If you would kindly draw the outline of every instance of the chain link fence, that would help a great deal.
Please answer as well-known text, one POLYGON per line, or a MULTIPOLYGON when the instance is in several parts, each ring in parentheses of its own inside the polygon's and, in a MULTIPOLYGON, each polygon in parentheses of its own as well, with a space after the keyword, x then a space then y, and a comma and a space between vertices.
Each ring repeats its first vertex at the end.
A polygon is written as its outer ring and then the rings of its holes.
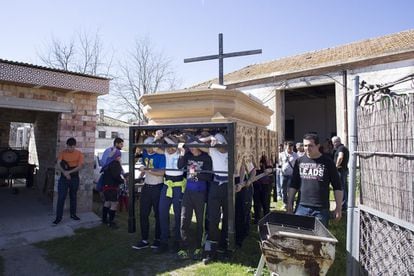
POLYGON ((363 269, 360 274, 364 275, 414 275, 414 232, 406 228, 363 210, 360 210, 360 264, 363 269))

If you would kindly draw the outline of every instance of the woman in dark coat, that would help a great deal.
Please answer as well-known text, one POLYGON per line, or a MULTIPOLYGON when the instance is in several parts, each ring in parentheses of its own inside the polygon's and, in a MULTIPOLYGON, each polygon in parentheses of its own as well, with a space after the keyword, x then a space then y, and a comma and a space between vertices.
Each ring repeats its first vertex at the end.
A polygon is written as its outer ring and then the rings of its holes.
POLYGON ((114 154, 107 160, 106 164, 102 167, 103 175, 103 180, 104 184, 103 189, 104 197, 103 218, 103 222, 107 222, 109 227, 116 229, 118 227, 114 221, 115 216, 118 205, 118 200, 119 186, 125 181, 122 175, 123 173, 122 167, 120 162, 121 156, 121 152, 117 149, 114 154), (107 214, 109 214, 109 221, 106 220, 107 214))

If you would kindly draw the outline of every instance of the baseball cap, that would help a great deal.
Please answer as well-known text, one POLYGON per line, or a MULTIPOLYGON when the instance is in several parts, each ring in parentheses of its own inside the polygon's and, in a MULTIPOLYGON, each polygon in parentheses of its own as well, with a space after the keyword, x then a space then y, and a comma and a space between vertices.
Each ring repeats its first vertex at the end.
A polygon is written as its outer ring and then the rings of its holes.
POLYGON ((154 141, 154 137, 150 136, 148 137, 144 140, 144 144, 152 144, 154 141))
POLYGON ((216 139, 218 144, 227 144, 227 142, 225 138, 221 133, 217 133, 216 135, 215 133, 215 139, 216 139))

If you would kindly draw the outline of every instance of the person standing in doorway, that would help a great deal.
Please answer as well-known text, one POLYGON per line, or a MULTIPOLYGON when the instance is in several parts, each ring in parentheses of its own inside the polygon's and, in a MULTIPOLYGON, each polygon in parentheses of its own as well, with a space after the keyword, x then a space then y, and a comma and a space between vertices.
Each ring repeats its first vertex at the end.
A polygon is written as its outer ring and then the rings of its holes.
POLYGON ((57 169, 62 173, 58 181, 58 198, 57 203, 56 218, 53 222, 54 226, 60 223, 62 219, 65 200, 69 190, 70 204, 70 217, 74 220, 81 220, 76 214, 77 200, 77 193, 79 186, 79 172, 83 165, 84 161, 84 156, 80 151, 76 149, 76 139, 72 137, 66 140, 66 144, 67 148, 59 153, 57 161, 57 169))
POLYGON ((341 142, 341 141, 340 137, 336 136, 335 136, 331 138, 334 148, 334 162, 338 171, 341 183, 341 185, 343 192, 342 211, 345 211, 347 209, 348 191, 347 179, 349 171, 348 172, 349 151, 341 142))
POLYGON ((285 209, 288 201, 288 189, 290 185, 292 178, 293 170, 295 163, 295 162, 298 157, 296 153, 293 150, 294 147, 293 142, 287 141, 284 143, 285 149, 279 156, 279 164, 281 167, 281 173, 282 193, 282 197, 285 209))
POLYGON ((343 195, 338 174, 332 159, 319 152, 320 145, 319 138, 316 134, 310 133, 304 136, 303 141, 306 154, 298 159, 295 164, 293 172, 292 181, 289 189, 287 211, 289 213, 293 213, 293 207, 294 197, 299 189, 301 194, 298 206, 295 213, 296 215, 313 216, 319 219, 327 228, 330 216, 329 209, 329 184, 333 187, 336 204, 336 208, 334 214, 335 220, 339 221, 342 215, 341 206, 343 195))

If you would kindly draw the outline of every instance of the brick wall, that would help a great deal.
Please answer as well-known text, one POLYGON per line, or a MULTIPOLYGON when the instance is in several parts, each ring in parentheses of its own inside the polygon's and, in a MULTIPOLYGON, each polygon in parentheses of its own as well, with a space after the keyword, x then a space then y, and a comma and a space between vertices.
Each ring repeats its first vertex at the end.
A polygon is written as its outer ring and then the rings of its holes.
POLYGON ((84 167, 80 173, 81 181, 78 193, 78 208, 79 212, 92 210, 93 182, 93 160, 95 144, 96 116, 96 109, 97 99, 96 95, 78 93, 72 96, 71 102, 73 107, 73 111, 71 114, 65 113, 60 115, 60 119, 58 121, 58 135, 57 148, 56 152, 62 151, 65 147, 66 141, 69 137, 74 137, 77 141, 77 148, 84 153, 85 160, 84 167))
MULTIPOLYGON (((12 85, 0 84, 0 96, 51 101, 59 103, 66 103, 72 106, 72 113, 62 113, 30 110, 30 104, 22 109, 16 109, 0 108, 0 147, 8 143, 10 122, 20 122, 33 123, 34 128, 33 135, 29 144, 30 160, 38 165, 38 173, 35 180, 37 188, 42 190, 45 183, 45 177, 47 168, 54 168, 56 159, 58 152, 65 148, 66 140, 70 137, 75 137, 77 141, 77 148, 83 152, 85 157, 85 164, 80 174, 81 180, 78 195, 78 208, 79 212, 88 211, 92 211, 93 165, 93 157, 95 145, 96 116, 97 94, 76 92, 69 92, 35 88, 21 87, 12 85)), ((57 177, 54 178, 55 186, 54 205, 56 204, 57 194, 57 177)))

